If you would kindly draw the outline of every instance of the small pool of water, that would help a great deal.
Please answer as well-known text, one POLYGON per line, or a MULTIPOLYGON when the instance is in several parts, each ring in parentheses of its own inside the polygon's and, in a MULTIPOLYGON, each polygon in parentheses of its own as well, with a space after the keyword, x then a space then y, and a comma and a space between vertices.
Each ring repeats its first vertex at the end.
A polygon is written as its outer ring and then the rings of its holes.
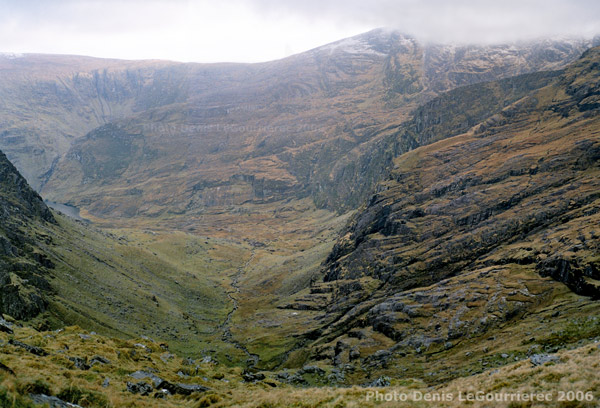
POLYGON ((47 200, 45 200, 45 204, 53 209, 62 213, 68 216, 77 220, 84 221, 90 221, 80 216, 80 212, 79 208, 67 204, 59 203, 47 200))

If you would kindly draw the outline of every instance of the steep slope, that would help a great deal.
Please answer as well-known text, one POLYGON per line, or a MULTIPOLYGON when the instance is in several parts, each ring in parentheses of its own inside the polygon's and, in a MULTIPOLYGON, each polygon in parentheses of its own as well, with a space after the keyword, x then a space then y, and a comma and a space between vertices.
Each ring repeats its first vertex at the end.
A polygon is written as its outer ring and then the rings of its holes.
POLYGON ((77 323, 90 329, 119 336, 150 335, 172 342, 174 349, 195 353, 213 342, 219 353, 237 355, 235 348, 221 341, 218 327, 225 319, 230 307, 222 284, 223 276, 243 263, 246 250, 243 245, 179 233, 159 235, 150 231, 133 233, 129 236, 116 236, 52 212, 4 155, 0 155, 0 312, 20 320, 31 320, 36 327, 48 328, 77 323), (190 337, 196 341, 189 345, 190 337))
POLYGON ((31 237, 27 226, 30 222, 43 223, 56 223, 55 219, 38 194, 34 192, 2 152, 0 154, 0 313, 8 313, 20 319, 34 316, 45 310, 47 302, 41 292, 50 288, 47 279, 48 269, 55 267, 44 254, 36 249, 36 240, 52 240, 49 236, 31 237))
POLYGON ((269 369, 283 363, 296 368, 311 359, 335 368, 341 383, 362 383, 382 374, 415 376, 432 383, 505 363, 498 355, 526 356, 528 347, 555 348, 550 330, 564 330, 567 341, 578 341, 596 333, 596 325, 584 319, 598 310, 596 304, 539 273, 555 275, 583 294, 595 293, 597 270, 594 195, 597 190, 595 125, 597 69, 594 52, 564 72, 535 71, 561 68, 581 53, 590 42, 550 42, 491 47, 428 47, 396 32, 376 31, 282 60, 263 64, 191 64, 89 60, 53 59, 57 67, 41 75, 49 57, 30 57, 2 62, 11 75, 0 90, 13 107, 0 140, 48 199, 74 204, 98 225, 122 228, 99 231, 55 214, 56 223, 28 218, 26 234, 54 268, 46 267, 49 292, 42 292, 47 312, 37 320, 48 327, 72 322, 96 331, 123 336, 143 334, 170 341, 179 351, 196 356, 212 355, 229 364, 248 360, 247 364, 269 369), (352 211, 379 181, 376 195, 361 209, 335 247, 332 242, 352 211), (545 335, 521 345, 515 333, 537 331, 545 335), (548 238, 552 256, 544 258, 548 238), (565 321, 580 318, 571 328, 565 321), (570 234, 581 229, 583 238, 570 234))
POLYGON ((39 191, 56 161, 67 151, 74 140, 95 128, 117 118, 128 116, 134 112, 184 99, 180 94, 184 91, 178 86, 186 77, 174 79, 168 74, 168 67, 173 67, 176 63, 156 61, 121 61, 72 56, 32 55, 0 56, 0 147, 28 180, 35 189, 39 191))
MULTIPOLYGON (((461 135, 421 147, 394 160, 393 170, 354 218, 324 265, 324 282, 313 287, 309 296, 288 307, 321 304, 323 328, 309 334, 314 340, 312 358, 329 360, 338 366, 356 360, 366 372, 381 369, 397 375, 403 370, 423 377, 427 373, 432 382, 498 363, 498 354, 522 356, 527 350, 559 348, 588 337, 582 327, 565 332, 568 321, 594 326, 586 317, 598 313, 600 292, 600 242, 598 238, 600 195, 599 81, 600 49, 594 48, 566 69, 557 82, 517 101, 461 135), (326 303, 314 300, 328 294, 326 303), (557 341, 554 333, 567 333, 557 341), (461 357, 461 366, 451 363, 461 357)), ((434 129, 433 138, 440 134, 434 129)))
MULTIPOLYGON (((442 92, 464 85, 530 72, 560 68, 578 56, 589 45, 589 41, 549 42, 483 47, 458 47, 422 45, 412 38, 393 31, 378 30, 281 60, 262 64, 216 65, 182 64, 159 71, 177 83, 165 85, 162 76, 152 76, 147 87, 185 88, 172 103, 155 103, 132 113, 80 136, 53 169, 42 191, 50 199, 82 207, 99 217, 155 216, 167 212, 199 212, 211 207, 312 196, 318 205, 345 211, 350 208, 345 202, 360 202, 363 193, 339 185, 338 177, 353 160, 357 149, 366 151, 389 129, 402 123, 413 109, 442 92)), ((134 99, 145 102, 144 93, 134 99)))

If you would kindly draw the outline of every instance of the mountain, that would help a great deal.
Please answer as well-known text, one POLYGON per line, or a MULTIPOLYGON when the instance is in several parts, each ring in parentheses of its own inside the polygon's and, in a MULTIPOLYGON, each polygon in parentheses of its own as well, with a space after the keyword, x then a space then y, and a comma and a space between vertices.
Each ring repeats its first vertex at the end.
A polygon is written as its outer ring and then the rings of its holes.
POLYGON ((37 190, 53 201, 68 202, 100 216, 154 215, 168 211, 201 211, 208 207, 310 195, 319 206, 348 211, 364 199, 364 193, 339 185, 345 174, 351 172, 356 156, 376 142, 384 131, 404 121, 413 109, 442 92, 465 85, 537 71, 558 69, 579 56, 592 43, 584 40, 538 42, 485 47, 425 45, 408 36, 390 30, 377 30, 281 60, 259 64, 185 64, 157 61, 132 62, 65 56, 28 55, 0 60, 2 107, 0 146, 37 190), (173 188, 152 189, 157 178, 173 188), (127 190, 121 187, 127 178, 127 190))
MULTIPOLYGON (((84 404, 81 392, 76 397, 63 391, 73 384, 111 398, 112 404, 142 404, 146 397, 126 391, 130 375, 142 369, 168 379, 200 382, 216 390, 211 398, 168 396, 155 404, 206 405, 227 399, 249 404, 270 403, 272 397, 249 398, 247 392, 282 387, 276 395, 286 394, 289 386, 394 385, 427 391, 433 385, 455 390, 466 384, 485 384, 489 391, 525 386, 522 371, 554 384, 559 375, 545 360, 562 368, 593 359, 595 347, 588 344, 600 335, 597 318, 600 283, 598 250, 599 76, 600 50, 586 40, 546 41, 494 46, 458 46, 423 44, 396 31, 378 30, 276 61, 258 64, 186 64, 164 61, 120 61, 71 56, 0 56, 0 146, 8 156, 0 156, 0 273, 2 288, 0 313, 43 331, 74 324, 101 334, 92 341, 116 363, 84 377, 59 355, 65 345, 88 357, 92 350, 74 328, 65 334, 20 330, 2 336, 3 364, 30 375, 14 384, 0 364, 0 396, 36 394, 35 379, 51 384, 41 390, 84 404), (26 180, 46 199, 75 206, 88 222, 76 221, 48 208, 26 180), (52 350, 35 371, 16 340, 52 350), (118 385, 105 390, 103 373, 118 385), (59 364, 72 371, 53 377, 59 364), (147 337, 138 344, 124 339, 147 337)), ((316 388, 296 394, 327 405, 316 388)), ((351 388, 336 391, 342 400, 356 397, 351 388)))
MULTIPOLYGON (((287 306, 294 309, 313 308, 324 311, 321 328, 307 334, 312 341, 312 358, 342 365, 357 359, 368 371, 382 368, 393 375, 428 376, 429 381, 440 381, 497 364, 497 355, 525 356, 535 349, 548 351, 580 341, 588 335, 582 326, 593 325, 588 318, 598 313, 600 293, 600 273, 598 232, 600 201, 600 140, 598 133, 600 106, 600 48, 593 48, 566 69, 555 82, 524 97, 454 137, 446 138, 448 127, 424 126, 415 134, 438 141, 397 157, 385 180, 378 183, 373 194, 351 220, 324 264, 324 279, 304 297, 287 306)), ((440 99, 436 110, 451 113, 461 98, 440 99)), ((470 102, 477 107, 482 98, 473 97, 470 102)))

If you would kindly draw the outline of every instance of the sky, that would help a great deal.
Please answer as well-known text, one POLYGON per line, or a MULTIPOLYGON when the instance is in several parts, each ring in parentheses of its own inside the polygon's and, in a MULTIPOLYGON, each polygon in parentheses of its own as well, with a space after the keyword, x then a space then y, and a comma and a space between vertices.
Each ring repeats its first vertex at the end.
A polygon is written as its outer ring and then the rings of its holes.
POLYGON ((370 0, 117 0, 0 0, 0 52, 71 54, 124 59, 165 59, 188 62, 257 62, 277 59, 380 27, 396 28, 425 42, 460 43, 496 43, 549 37, 592 36, 600 34, 600 1, 594 0, 370 0))

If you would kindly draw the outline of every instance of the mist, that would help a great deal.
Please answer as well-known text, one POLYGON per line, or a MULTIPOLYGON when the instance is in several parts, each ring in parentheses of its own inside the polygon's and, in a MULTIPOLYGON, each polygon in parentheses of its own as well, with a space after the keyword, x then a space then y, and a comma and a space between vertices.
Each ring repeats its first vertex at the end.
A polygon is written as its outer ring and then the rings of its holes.
POLYGON ((360 0, 299 1, 263 0, 240 0, 213 2, 203 0, 95 1, 20 1, 8 0, 0 3, 0 52, 74 54, 129 59, 165 59, 201 62, 255 62, 277 59, 347 37, 381 27, 397 29, 424 42, 457 43, 497 43, 553 37, 592 37, 598 34, 600 23, 600 3, 593 1, 472 1, 360 0))

